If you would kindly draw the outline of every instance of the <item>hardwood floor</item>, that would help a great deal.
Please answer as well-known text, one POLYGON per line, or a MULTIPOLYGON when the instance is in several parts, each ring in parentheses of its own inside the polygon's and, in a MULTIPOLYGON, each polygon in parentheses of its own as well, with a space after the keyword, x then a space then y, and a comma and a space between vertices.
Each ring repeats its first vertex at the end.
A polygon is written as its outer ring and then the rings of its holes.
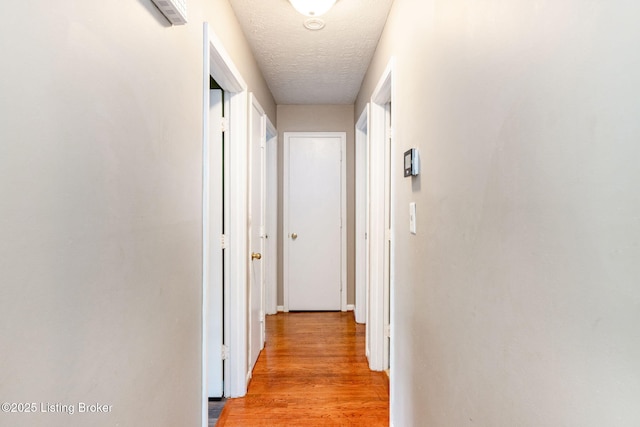
POLYGON ((259 358, 246 396, 242 398, 228 399, 217 423, 217 427, 292 426, 361 426, 372 427, 389 425, 389 387, 387 375, 383 372, 373 372, 369 370, 365 355, 365 326, 355 324, 353 312, 308 313, 280 313, 266 318, 267 344, 259 358))

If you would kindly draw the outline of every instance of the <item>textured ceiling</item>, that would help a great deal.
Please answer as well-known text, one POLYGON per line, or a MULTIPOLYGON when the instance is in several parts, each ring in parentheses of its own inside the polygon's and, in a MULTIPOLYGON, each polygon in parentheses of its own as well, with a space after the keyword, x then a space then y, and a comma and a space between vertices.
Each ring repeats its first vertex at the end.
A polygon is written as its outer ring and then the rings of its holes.
POLYGON ((320 18, 327 24, 321 31, 308 31, 303 25, 307 17, 296 12, 287 0, 229 0, 277 104, 350 104, 354 103, 364 75, 374 52, 393 0, 338 0, 332 9, 320 18))

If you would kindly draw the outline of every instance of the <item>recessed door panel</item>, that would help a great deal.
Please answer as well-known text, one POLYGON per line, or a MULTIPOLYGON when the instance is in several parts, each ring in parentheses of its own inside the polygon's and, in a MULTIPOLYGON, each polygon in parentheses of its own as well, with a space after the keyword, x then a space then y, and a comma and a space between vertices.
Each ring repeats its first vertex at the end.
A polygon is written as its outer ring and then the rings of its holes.
POLYGON ((286 268, 288 275, 288 310, 341 310, 341 232, 342 198, 341 153, 344 135, 340 134, 333 136, 327 136, 308 134, 302 137, 291 134, 288 138, 288 191, 288 230, 287 234, 288 256, 286 268))
POLYGON ((250 290, 249 294, 250 368, 252 370, 264 345, 264 311, 263 307, 264 277, 264 238, 263 234, 264 226, 264 169, 265 159, 264 155, 265 137, 265 116, 260 106, 252 95, 252 103, 250 113, 250 215, 249 219, 250 233, 250 290))
POLYGON ((210 90, 209 124, 210 122, 209 143, 206 151, 207 161, 205 172, 205 178, 208 182, 208 192, 205 196, 205 220, 203 226, 206 232, 204 250, 204 265, 206 277, 208 306, 207 311, 207 383, 208 397, 218 398, 223 396, 223 363, 222 356, 223 334, 223 251, 219 241, 222 234, 223 175, 223 133, 220 126, 223 115, 223 96, 221 90, 210 90))

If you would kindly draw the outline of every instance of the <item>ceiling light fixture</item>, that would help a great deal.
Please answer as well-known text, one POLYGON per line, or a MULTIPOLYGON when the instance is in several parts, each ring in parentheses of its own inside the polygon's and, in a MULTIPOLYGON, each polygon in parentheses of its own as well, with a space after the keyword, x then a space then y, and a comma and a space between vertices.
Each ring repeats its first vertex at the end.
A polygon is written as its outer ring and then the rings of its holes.
POLYGON ((289 0, 293 7, 300 13, 306 16, 314 17, 320 16, 327 12, 334 4, 337 0, 289 0))

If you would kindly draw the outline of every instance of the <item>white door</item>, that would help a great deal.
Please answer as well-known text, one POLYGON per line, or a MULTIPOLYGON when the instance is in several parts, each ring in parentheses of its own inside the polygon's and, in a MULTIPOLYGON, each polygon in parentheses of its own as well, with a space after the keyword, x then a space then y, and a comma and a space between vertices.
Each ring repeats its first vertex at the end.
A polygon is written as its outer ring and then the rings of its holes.
POLYGON ((264 285, 263 281, 264 275, 264 262, 262 258, 264 251, 264 242, 263 238, 264 222, 264 167, 265 161, 264 150, 266 137, 265 132, 265 114, 253 96, 251 96, 250 123, 250 214, 249 220, 250 224, 250 310, 249 314, 250 328, 250 372, 254 367, 260 352, 265 345, 263 299, 264 285))
POLYGON ((344 190, 342 158, 346 137, 345 132, 319 133, 292 133, 285 133, 285 189, 284 200, 285 222, 285 276, 285 309, 297 311, 318 310, 334 311, 342 308, 342 286, 344 275, 344 236, 342 227, 344 212, 344 190))
POLYGON ((267 117, 265 159, 265 257, 264 268, 265 276, 264 280, 265 286, 265 303, 264 310, 266 314, 277 314, 277 272, 278 262, 277 258, 278 246, 278 237, 277 233, 278 225, 278 176, 277 147, 278 143, 277 132, 267 117))
MULTIPOLYGON (((385 369, 389 369, 390 353, 391 348, 390 343, 390 314, 391 270, 392 255, 391 240, 390 238, 385 242, 384 255, 384 273, 383 320, 385 331, 383 345, 383 365, 385 369)), ((392 132, 389 132, 385 139, 385 173, 384 177, 385 181, 384 185, 385 189, 385 211, 384 216, 385 230, 392 230, 392 166, 391 160, 392 156, 392 147, 393 141, 392 136, 392 132)), ((391 104, 390 102, 385 105, 385 129, 392 129, 391 104)))
POLYGON ((223 397, 223 361, 222 356, 223 334, 223 251, 220 239, 223 232, 223 141, 222 120, 223 115, 222 90, 210 90, 209 121, 209 137, 203 151, 204 158, 203 213, 203 232, 204 236, 203 253, 203 276, 207 293, 207 332, 206 336, 207 350, 207 383, 208 397, 223 397))
POLYGON ((357 323, 366 323, 368 294, 368 231, 369 186, 368 135, 368 112, 369 106, 367 105, 356 125, 356 162, 355 166, 356 194, 355 201, 356 217, 355 232, 356 236, 355 243, 356 248, 355 265, 355 319, 357 323))

